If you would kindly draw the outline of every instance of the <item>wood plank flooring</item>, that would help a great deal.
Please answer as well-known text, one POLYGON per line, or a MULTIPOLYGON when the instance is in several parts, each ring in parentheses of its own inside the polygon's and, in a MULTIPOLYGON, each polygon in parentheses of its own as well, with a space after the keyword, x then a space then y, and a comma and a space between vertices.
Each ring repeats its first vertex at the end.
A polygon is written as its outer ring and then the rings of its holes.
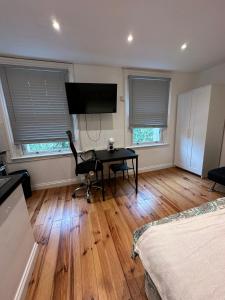
POLYGON ((143 268, 139 260, 133 261, 130 256, 131 252, 133 231, 144 224, 171 214, 199 205, 204 202, 221 197, 220 193, 207 191, 211 182, 177 168, 171 168, 162 170, 139 174, 139 193, 137 197, 130 183, 119 178, 117 182, 117 193, 114 197, 109 186, 106 187, 106 201, 102 202, 100 193, 94 196, 94 203, 88 205, 84 198, 72 199, 71 194, 75 186, 71 186, 51 189, 34 192, 32 197, 27 201, 28 209, 36 240, 39 244, 39 252, 34 271, 29 286, 26 299, 46 300, 51 299, 82 299, 86 300, 125 299, 145 299, 143 268))

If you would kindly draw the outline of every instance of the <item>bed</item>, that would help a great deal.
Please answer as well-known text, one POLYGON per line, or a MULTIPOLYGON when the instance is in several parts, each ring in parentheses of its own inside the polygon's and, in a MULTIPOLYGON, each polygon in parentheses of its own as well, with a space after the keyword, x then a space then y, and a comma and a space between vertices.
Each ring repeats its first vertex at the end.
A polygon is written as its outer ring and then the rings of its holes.
POLYGON ((147 224, 136 230, 133 236, 133 245, 132 258, 139 256, 145 269, 145 292, 149 300, 192 300, 190 299, 198 300, 202 299, 219 300, 225 299, 225 284, 221 284, 225 275, 225 198, 221 198, 214 201, 208 202, 200 206, 175 214, 147 224))

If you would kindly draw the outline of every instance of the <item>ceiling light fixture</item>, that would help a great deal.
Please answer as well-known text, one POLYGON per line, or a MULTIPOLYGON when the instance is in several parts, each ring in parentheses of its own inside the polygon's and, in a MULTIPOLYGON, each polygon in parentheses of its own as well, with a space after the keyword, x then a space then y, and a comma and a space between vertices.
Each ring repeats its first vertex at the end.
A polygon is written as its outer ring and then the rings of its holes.
POLYGON ((180 48, 182 51, 186 50, 187 48, 187 43, 183 43, 180 48))
POLYGON ((56 19, 52 19, 52 25, 55 30, 59 32, 61 28, 60 29, 60 24, 59 23, 56 19))
POLYGON ((133 35, 131 34, 129 34, 127 38, 127 40, 130 44, 133 40, 133 35))

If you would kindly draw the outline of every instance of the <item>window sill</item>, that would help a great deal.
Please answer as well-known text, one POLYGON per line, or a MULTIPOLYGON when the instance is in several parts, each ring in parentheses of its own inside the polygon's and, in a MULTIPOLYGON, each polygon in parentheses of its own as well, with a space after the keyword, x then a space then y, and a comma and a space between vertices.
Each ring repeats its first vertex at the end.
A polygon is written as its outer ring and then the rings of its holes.
MULTIPOLYGON (((11 157, 11 163, 17 163, 27 161, 36 161, 41 160, 58 158, 63 157, 71 156, 72 154, 71 150, 66 152, 56 153, 37 154, 31 155, 15 156, 11 157)), ((131 148, 138 149, 145 148, 160 147, 167 146, 170 144, 168 143, 157 143, 153 144, 148 144, 132 145, 126 148, 131 148)), ((104 148, 100 148, 101 150, 104 148)), ((98 150, 100 149, 95 149, 98 150)), ((78 153, 80 152, 79 150, 78 153)), ((10 165, 10 162, 9 163, 10 165)))
POLYGON ((11 160, 13 163, 23 161, 32 161, 46 159, 51 159, 68 156, 72 155, 72 153, 71 151, 67 151, 65 152, 51 153, 39 154, 27 155, 19 156, 15 156, 11 157, 11 160))
POLYGON ((130 146, 130 147, 135 149, 136 148, 144 148, 159 147, 167 146, 170 144, 168 143, 155 143, 153 144, 137 144, 139 145, 135 144, 130 146))

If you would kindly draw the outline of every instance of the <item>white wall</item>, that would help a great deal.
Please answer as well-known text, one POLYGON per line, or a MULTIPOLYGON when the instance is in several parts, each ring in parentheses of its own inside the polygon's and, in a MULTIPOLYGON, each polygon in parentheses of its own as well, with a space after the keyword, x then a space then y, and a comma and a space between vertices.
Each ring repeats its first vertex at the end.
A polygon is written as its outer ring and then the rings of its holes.
POLYGON ((99 149, 106 148, 107 142, 110 136, 115 138, 115 147, 119 147, 124 146, 124 108, 123 95, 123 75, 122 68, 114 67, 101 66, 89 65, 84 65, 76 64, 74 66, 75 82, 96 83, 117 83, 117 113, 110 114, 92 115, 87 115, 87 125, 89 136, 89 138, 87 134, 86 129, 86 124, 85 120, 84 115, 78 116, 79 120, 80 138, 81 146, 82 150, 93 149, 91 148, 99 149), (101 118, 101 125, 102 129, 101 133, 99 132, 100 124, 100 116, 101 118))
MULTIPOLYGON (((198 73, 196 77, 196 87, 198 87, 209 84, 225 84, 225 63, 213 67, 209 69, 198 73)), ((225 166, 225 136, 224 138, 222 148, 221 159, 220 164, 221 166, 225 166)), ((224 106, 225 104, 225 98, 224 100, 224 106)))
POLYGON ((17 170, 26 169, 29 171, 31 178, 32 189, 38 189, 57 186, 63 185, 67 185, 75 182, 74 165, 74 160, 72 156, 69 156, 58 156, 46 158, 39 158, 31 160, 24 161, 22 160, 18 162, 8 164, 8 170, 9 172, 17 170))
POLYGON ((201 86, 209 84, 225 84, 225 63, 218 65, 204 71, 200 72, 196 74, 196 84, 197 86, 201 86))
MULTIPOLYGON (((124 80, 123 75, 123 69, 119 67, 74 64, 75 81, 80 82, 91 82, 114 83, 118 83, 117 113, 113 114, 106 114, 102 115, 102 131, 99 140, 95 142, 89 139, 86 132, 85 122, 82 116, 79 120, 80 130, 80 137, 82 149, 99 148, 106 148, 108 138, 112 136, 116 141, 115 147, 131 146, 125 143, 125 136, 129 134, 125 124, 124 80)), ((169 116, 167 135, 167 139, 168 145, 144 148, 138 148, 137 151, 139 155, 139 169, 142 171, 160 168, 171 166, 173 164, 174 142, 177 95, 194 87, 195 80, 195 75, 192 73, 179 73, 173 72, 172 74, 169 116)), ((37 159, 30 161, 22 161, 9 164, 9 171, 26 168, 31 173, 32 184, 34 188, 39 188, 63 184, 68 184, 74 181, 74 162, 71 156, 64 157, 37 159)), ((88 116, 88 122, 89 134, 92 139, 97 139, 99 132, 99 115, 88 116)))

